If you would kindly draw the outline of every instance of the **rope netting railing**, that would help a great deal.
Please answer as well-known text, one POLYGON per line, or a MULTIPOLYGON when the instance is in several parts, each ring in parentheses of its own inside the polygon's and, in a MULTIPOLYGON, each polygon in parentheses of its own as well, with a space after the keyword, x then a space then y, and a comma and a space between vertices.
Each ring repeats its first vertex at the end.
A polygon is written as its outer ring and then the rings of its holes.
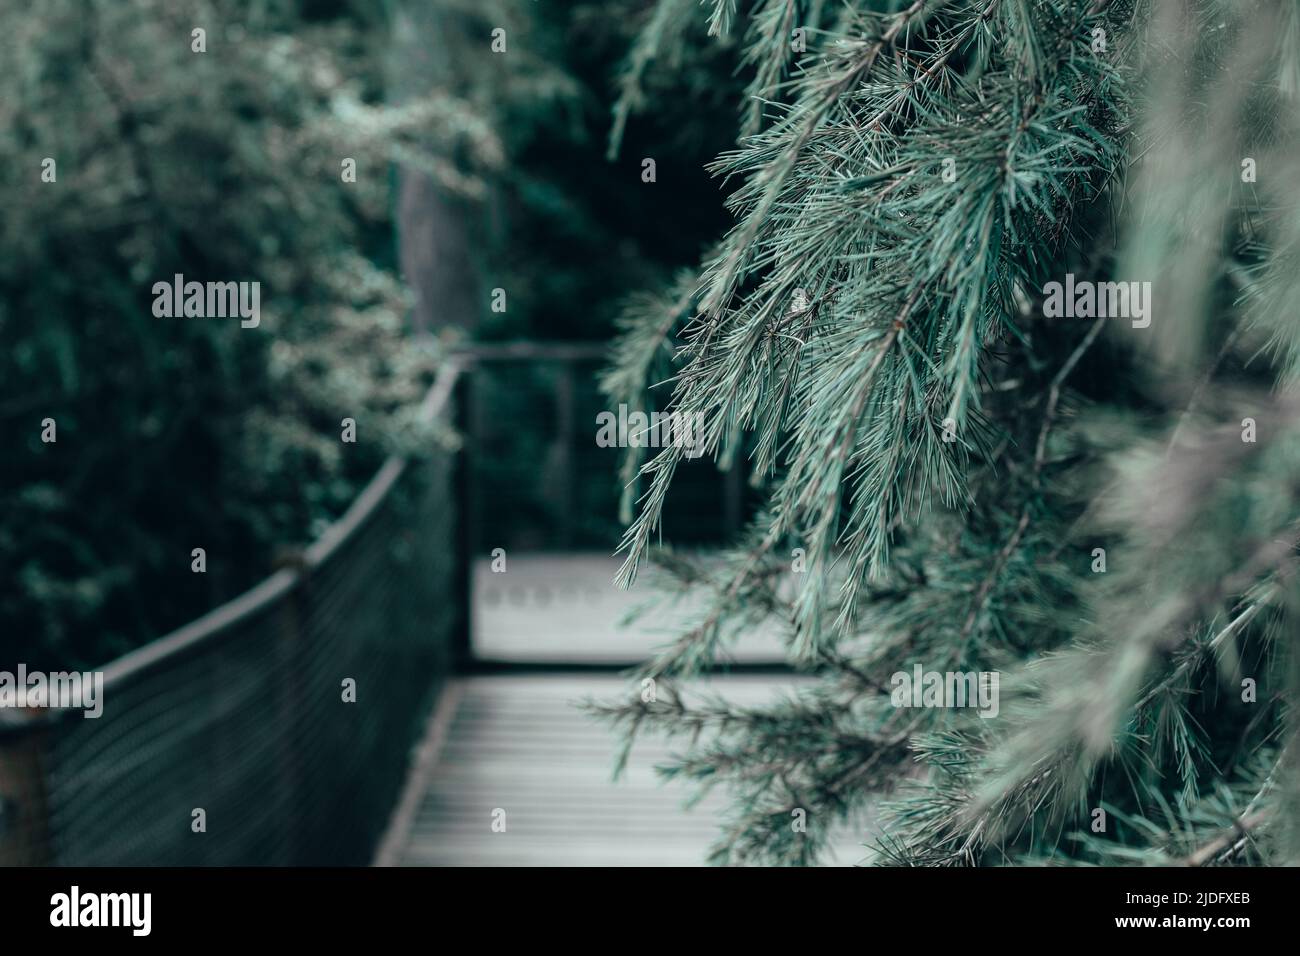
MULTIPOLYGON (((426 456, 389 459, 341 519, 296 561, 228 604, 103 668, 103 716, 86 720, 80 711, 5 710, 0 728, 0 865, 272 865, 367 864, 405 777, 411 749, 443 677, 452 665, 454 635, 465 613, 457 568, 457 517, 453 503, 454 454, 434 446, 426 456)), ((420 408, 424 420, 450 419, 459 365, 445 367, 420 408)))

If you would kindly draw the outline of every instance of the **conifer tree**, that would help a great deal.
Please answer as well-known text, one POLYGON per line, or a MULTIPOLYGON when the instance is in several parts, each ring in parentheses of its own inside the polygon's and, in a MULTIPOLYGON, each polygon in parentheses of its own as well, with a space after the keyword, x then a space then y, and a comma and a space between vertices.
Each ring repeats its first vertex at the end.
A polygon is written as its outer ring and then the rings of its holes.
POLYGON ((605 386, 611 401, 702 416, 707 451, 725 469, 745 458, 764 505, 721 563, 671 550, 673 516, 664 499, 687 449, 629 450, 624 584, 651 562, 662 588, 706 594, 705 609, 635 675, 658 690, 592 706, 622 730, 627 748, 642 731, 669 734, 683 749, 667 775, 728 789, 732 802, 713 855, 715 863, 815 863, 835 823, 857 825, 867 860, 914 865, 1298 863, 1296 729, 1300 418, 1294 386, 1300 366, 1297 93, 1300 89, 1300 16, 1294 3, 1149 0, 928 0, 824 4, 811 0, 714 1, 658 0, 626 64, 614 130, 636 121, 646 76, 677 55, 690 32, 741 38, 739 66, 750 78, 733 148, 715 160, 736 223, 675 287, 633 299, 605 386), (695 691, 691 682, 762 622, 782 628, 791 662, 811 679, 777 703, 745 709, 695 691), (997 707, 916 706, 898 690, 919 665, 925 672, 997 674, 997 707))

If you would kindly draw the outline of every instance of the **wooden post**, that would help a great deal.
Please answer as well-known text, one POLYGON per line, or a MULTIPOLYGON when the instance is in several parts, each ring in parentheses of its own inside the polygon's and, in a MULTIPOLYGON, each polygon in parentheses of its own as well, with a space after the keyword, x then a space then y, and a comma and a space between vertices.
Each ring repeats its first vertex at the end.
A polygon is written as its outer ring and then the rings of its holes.
POLYGON ((50 730, 47 712, 0 711, 0 866, 44 866, 52 863, 49 841, 45 756, 50 730))
POLYGON ((302 676, 307 667, 305 656, 311 652, 303 633, 303 621, 308 618, 309 583, 308 568, 303 553, 297 549, 283 549, 275 558, 277 572, 286 570, 295 575, 294 585, 284 594, 279 609, 275 645, 276 672, 282 692, 278 697, 275 730, 277 742, 276 778, 277 798, 282 808, 283 855, 276 861, 277 865, 295 866, 310 865, 302 858, 311 837, 306 831, 310 822, 304 816, 306 805, 300 744, 304 730, 305 710, 302 676))
POLYGON ((723 531, 724 539, 728 544, 733 543, 739 534, 744 524, 744 499, 746 475, 745 458, 738 453, 736 458, 723 477, 724 484, 723 531))
POLYGON ((559 364, 556 388, 558 427, 555 439, 558 451, 557 474, 554 490, 558 502, 560 534, 557 545, 565 550, 572 549, 575 540, 576 508, 575 472, 573 464, 573 456, 575 440, 576 390, 573 363, 562 359, 559 364))
POLYGON ((461 375, 459 385, 460 394, 454 410, 462 442, 453 464, 454 542, 455 549, 451 595, 455 602, 451 662, 454 669, 460 672, 469 669, 473 663, 472 630, 473 578, 479 535, 477 522, 478 506, 474 471, 480 435, 480 404, 474 382, 480 366, 469 365, 461 375))

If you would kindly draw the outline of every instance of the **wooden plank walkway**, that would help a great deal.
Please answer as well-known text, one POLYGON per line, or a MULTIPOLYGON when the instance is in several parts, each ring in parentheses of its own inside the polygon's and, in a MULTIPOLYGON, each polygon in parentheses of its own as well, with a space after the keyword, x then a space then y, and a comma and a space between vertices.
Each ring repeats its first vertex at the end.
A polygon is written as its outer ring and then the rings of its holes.
MULTIPOLYGON (((703 865, 726 802, 722 794, 712 795, 688 811, 682 805, 691 791, 686 784, 662 782, 652 769, 669 755, 669 746, 646 737, 636 747, 624 779, 610 780, 615 741, 609 728, 578 711, 573 705, 584 698, 609 699, 629 691, 628 683, 616 675, 531 675, 467 677, 453 684, 441 703, 376 863, 383 865, 503 865, 507 866, 584 865, 635 866, 703 865), (492 832, 493 811, 505 810, 505 832, 492 832)), ((733 676, 715 679, 711 689, 736 700, 753 701, 792 686, 797 677, 733 676)), ((846 830, 834 840, 840 866, 860 862, 865 855, 859 834, 846 830)))
MULTIPOLYGON (((477 560, 473 570, 473 644, 477 658, 488 661, 637 664, 649 658, 654 649, 670 642, 678 633, 671 624, 688 618, 700 609, 699 602, 683 601, 671 607, 668 622, 661 613, 657 624, 623 624, 626 615, 654 594, 641 580, 632 590, 622 590, 613 584, 620 560, 601 554, 538 553, 508 555, 505 573, 492 573, 490 559, 477 560)), ((746 636, 730 652, 732 660, 747 662, 784 662, 783 646, 775 630, 759 630, 746 636)))

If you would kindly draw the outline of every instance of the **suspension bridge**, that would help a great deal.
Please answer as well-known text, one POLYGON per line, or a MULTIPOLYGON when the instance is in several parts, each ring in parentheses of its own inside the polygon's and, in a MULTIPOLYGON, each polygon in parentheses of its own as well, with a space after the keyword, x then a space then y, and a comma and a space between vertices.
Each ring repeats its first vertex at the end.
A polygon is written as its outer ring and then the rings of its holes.
MULTIPOLYGON (((699 865, 724 821, 725 799, 715 793, 687 810, 688 788, 663 784, 653 769, 671 756, 670 744, 650 737, 637 743, 624 778, 612 780, 616 738, 576 706, 586 699, 611 700, 635 690, 619 673, 671 638, 663 624, 626 623, 630 610, 648 595, 613 586, 617 452, 597 447, 590 434, 600 402, 591 374, 602 353, 590 345, 481 346, 446 364, 419 411, 423 422, 451 426, 459 441, 433 441, 426 454, 387 461, 341 519, 267 579, 223 606, 105 666, 102 717, 52 710, 0 711, 0 865, 699 865)), ((738 471, 720 476, 710 468, 701 481, 685 481, 676 505, 691 515, 681 532, 701 545, 722 540, 744 520, 744 490, 738 471)), ((710 678, 710 691, 749 704, 794 687, 775 634, 755 632, 733 649, 734 669, 710 678)), ((862 860, 862 837, 847 829, 835 842, 839 864, 862 860)))

